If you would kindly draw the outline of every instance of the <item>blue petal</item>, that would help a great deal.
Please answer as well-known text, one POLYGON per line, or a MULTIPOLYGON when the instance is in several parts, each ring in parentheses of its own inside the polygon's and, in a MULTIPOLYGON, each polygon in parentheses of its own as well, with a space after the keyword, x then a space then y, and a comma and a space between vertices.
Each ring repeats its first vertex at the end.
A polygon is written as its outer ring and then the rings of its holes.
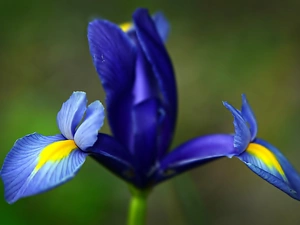
POLYGON ((110 136, 105 134, 99 133, 96 143, 92 147, 87 150, 93 158, 112 172, 123 179, 131 183, 135 183, 137 179, 137 174, 134 168, 133 164, 133 159, 128 149, 127 149, 114 138, 110 136))
POLYGON ((76 131, 74 138, 75 142, 77 145, 81 150, 85 150, 89 147, 93 146, 97 139, 99 129, 102 127, 104 119, 104 108, 100 101, 95 101, 89 105, 86 111, 86 116, 83 122, 78 128, 76 131))
POLYGON ((173 129, 174 129, 173 125, 173 121, 167 116, 165 108, 161 106, 159 109, 158 115, 158 129, 159 134, 157 138, 158 146, 157 154, 157 158, 160 159, 165 156, 165 155, 168 151, 173 137, 173 129))
POLYGON ((172 64, 164 45, 160 37, 155 25, 153 21, 149 15, 147 10, 143 9, 139 9, 134 12, 133 18, 135 26, 138 39, 146 56, 152 67, 162 93, 163 99, 164 97, 164 102, 167 107, 167 112, 166 112, 172 121, 172 130, 174 130, 177 113, 177 99, 176 84, 172 64))
POLYGON ((151 65, 150 65, 145 56, 141 48, 137 42, 137 49, 138 49, 137 53, 137 57, 135 75, 136 73, 135 80, 133 90, 134 104, 138 104, 149 99, 154 98, 159 98, 160 94, 156 78, 153 73, 151 65))
POLYGON ((244 119, 249 123, 251 136, 251 140, 252 142, 255 138, 257 134, 258 128, 256 119, 252 109, 251 108, 249 103, 248 102, 245 94, 243 94, 242 97, 242 105, 241 112, 244 119))
POLYGON ((158 148, 157 147, 158 142, 157 141, 157 137, 159 136, 157 122, 158 124, 158 120, 159 102, 155 99, 150 99, 135 106, 133 110, 133 123, 134 127, 133 129, 134 143, 133 147, 134 151, 133 153, 137 160, 136 165, 140 173, 144 174, 144 178, 148 174, 151 168, 155 163, 158 154, 157 153, 158 148))
POLYGON ((153 20, 156 26, 156 28, 163 42, 166 42, 169 34, 170 28, 170 26, 167 20, 162 12, 156 12, 152 17, 153 20))
POLYGON ((64 137, 70 140, 74 138, 74 134, 76 128, 80 122, 85 112, 86 108, 87 101, 85 92, 73 92, 73 93, 68 100, 64 103, 63 104, 61 110, 58 112, 57 117, 57 123, 60 130, 64 137))
POLYGON ((157 171, 155 177, 155 182, 157 183, 170 178, 194 167, 199 166, 207 162, 224 156, 231 157, 235 154, 235 150, 233 146, 233 136, 224 134, 217 134, 213 135, 210 135, 198 137, 191 140, 179 146, 162 159, 158 166, 157 171))
POLYGON ((97 71, 106 93, 106 99, 109 123, 112 131, 114 135, 120 142, 126 146, 129 146, 131 130, 131 110, 133 98, 132 93, 133 84, 135 77, 136 50, 134 45, 128 36, 116 25, 110 22, 102 20, 95 20, 89 24, 88 31, 88 37, 91 54, 97 71))
POLYGON ((88 31, 88 39, 90 48, 90 52, 96 69, 99 75, 107 96, 107 102, 113 101, 110 98, 120 97, 121 93, 131 90, 133 84, 136 55, 135 49, 133 44, 127 35, 116 25, 108 21, 102 20, 94 20, 89 24, 88 31))
POLYGON ((62 135, 50 136, 44 136, 34 133, 17 140, 10 152, 8 153, 1 171, 1 178, 3 179, 5 190, 5 198, 8 203, 13 203, 19 199, 28 196, 34 195, 51 189, 67 181, 73 177, 85 161, 86 154, 76 148, 76 146, 72 140, 66 140, 62 135), (54 146, 59 148, 52 147, 54 146))
POLYGON ((225 102, 223 102, 223 105, 230 111, 234 118, 235 135, 234 136, 234 146, 237 150, 237 154, 239 154, 245 150, 250 142, 251 138, 250 130, 249 129, 246 122, 243 117, 241 113, 231 105, 229 103, 225 102))
POLYGON ((237 157, 242 161, 255 173, 261 177, 293 198, 300 200, 300 178, 299 174, 293 167, 288 160, 284 157, 280 151, 266 141, 260 139, 256 139, 252 144, 250 144, 246 151, 237 157))

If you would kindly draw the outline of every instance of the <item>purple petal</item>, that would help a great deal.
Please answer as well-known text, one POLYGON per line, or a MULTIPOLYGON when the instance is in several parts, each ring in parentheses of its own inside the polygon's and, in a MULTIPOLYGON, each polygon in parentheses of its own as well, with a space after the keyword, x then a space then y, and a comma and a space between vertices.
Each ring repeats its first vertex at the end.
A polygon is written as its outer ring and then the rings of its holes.
POLYGON ((284 157, 280 151, 266 141, 259 139, 255 139, 255 141, 248 146, 247 150, 237 157, 242 161, 255 173, 261 177, 265 180, 281 190, 295 199, 300 200, 300 178, 299 174, 293 167, 288 160, 284 157))
POLYGON ((257 134, 258 128, 256 119, 252 109, 250 106, 250 104, 248 102, 245 94, 243 94, 242 97, 242 105, 241 112, 244 119, 249 123, 251 136, 251 140, 252 142, 255 138, 257 134))
POLYGON ((135 74, 136 74, 135 79, 134 86, 133 90, 134 104, 138 104, 149 99, 154 98, 159 98, 160 96, 156 78, 153 73, 151 65, 150 65, 138 43, 137 44, 138 46, 136 67, 135 74))
POLYGON ((120 97, 120 94, 129 90, 130 91, 133 84, 136 55, 134 46, 127 35, 116 25, 108 21, 102 20, 94 20, 89 24, 88 31, 88 39, 90 48, 90 52, 92 56, 95 67, 100 77, 100 79, 106 92, 108 104, 111 100, 110 98, 120 97))
POLYGON ((157 158, 160 159, 166 155, 168 151, 173 137, 173 122, 167 115, 166 110, 164 107, 160 107, 159 112, 158 111, 159 116, 158 121, 159 125, 158 129, 160 130, 158 132, 159 134, 157 138, 158 143, 157 158))
POLYGON ((99 129, 102 127, 104 119, 104 108, 100 101, 95 101, 89 105, 86 111, 86 116, 83 122, 78 128, 76 131, 74 138, 75 142, 80 149, 84 151, 85 150, 89 147, 93 146, 97 139, 99 129))
POLYGON ((147 10, 143 9, 139 9, 134 12, 133 18, 135 26, 138 39, 141 46, 148 60, 152 66, 155 75, 162 93, 164 99, 164 103, 168 108, 167 112, 172 121, 172 131, 174 130, 177 113, 177 99, 176 84, 172 64, 164 45, 160 37, 155 25, 153 21, 149 15, 147 10))
POLYGON ((136 171, 134 169, 133 163, 133 159, 128 149, 127 149, 114 138, 110 136, 105 134, 99 133, 97 140, 94 145, 94 146, 88 149, 87 150, 93 158, 112 172, 123 179, 129 182, 134 183, 138 179, 136 171))
POLYGON ((44 192, 64 183, 72 178, 76 173, 84 162, 87 154, 80 151, 72 140, 66 140, 62 135, 50 136, 44 136, 34 133, 17 140, 10 152, 8 153, 1 171, 1 177, 4 183, 5 191, 5 198, 8 203, 13 203, 19 199, 24 197, 33 195, 44 192))
POLYGON ((234 139, 232 135, 220 134, 216 134, 214 135, 210 135, 198 137, 191 140, 179 146, 162 159, 159 165, 157 170, 155 179, 157 183, 174 176, 179 174, 187 170, 203 164, 208 161, 210 161, 224 156, 231 157, 235 154, 235 150, 233 146, 234 139))
POLYGON ((169 34, 170 28, 170 26, 167 20, 162 12, 156 12, 152 17, 153 20, 156 26, 157 31, 159 34, 163 42, 166 42, 169 34))
POLYGON ((235 130, 234 141, 234 146, 237 150, 237 154, 239 154, 245 150, 250 142, 251 136, 250 131, 245 120, 240 112, 227 102, 223 102, 223 105, 230 111, 234 118, 234 126, 235 130))
POLYGON ((102 20, 95 20, 89 24, 88 31, 88 37, 91 54, 97 71, 106 93, 106 97, 108 116, 111 129, 115 137, 123 144, 127 146, 130 146, 131 122, 131 110, 133 98, 132 93, 133 84, 135 77, 136 50, 134 45, 128 36, 116 25, 110 22, 102 20))
POLYGON ((134 134, 133 132, 134 137, 133 154, 137 160, 136 164, 139 171, 144 174, 148 173, 150 169, 155 163, 156 158, 158 154, 157 153, 158 148, 157 147, 158 141, 157 143, 158 131, 158 116, 159 104, 156 99, 150 99, 135 106, 133 110, 133 114, 134 120, 133 119, 134 129, 134 134))
POLYGON ((116 100, 111 105, 107 105, 107 114, 109 121, 110 127, 112 131, 114 137, 122 144, 126 147, 131 149, 132 148, 133 138, 132 132, 133 127, 132 120, 132 114, 133 102, 131 102, 135 99, 131 96, 123 96, 123 98, 120 97, 120 101, 116 100))
POLYGON ((73 93, 68 100, 64 103, 63 104, 61 110, 58 112, 57 117, 57 123, 60 130, 66 139, 72 140, 74 137, 75 130, 78 125, 80 122, 85 112, 86 108, 87 101, 85 92, 73 92, 73 93))

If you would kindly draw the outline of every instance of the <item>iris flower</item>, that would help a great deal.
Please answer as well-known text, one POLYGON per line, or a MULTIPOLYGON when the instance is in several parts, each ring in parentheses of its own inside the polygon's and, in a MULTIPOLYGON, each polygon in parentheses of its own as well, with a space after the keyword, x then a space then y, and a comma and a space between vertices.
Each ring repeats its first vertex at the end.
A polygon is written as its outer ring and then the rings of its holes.
MULTIPOLYGON (((224 101, 225 107, 230 110, 234 118, 235 134, 215 134, 197 137, 180 145, 170 152, 169 150, 175 128, 177 113, 177 95, 175 79, 171 61, 164 45, 169 30, 167 21, 162 14, 158 13, 151 17, 146 9, 137 9, 133 15, 133 23, 127 23, 120 26, 105 20, 96 20, 90 23, 88 29, 88 39, 93 60, 106 94, 106 104, 108 119, 113 135, 98 133, 103 123, 104 116, 102 104, 98 100, 86 107, 86 96, 84 92, 74 92, 70 98, 63 105, 57 116, 57 121, 61 134, 54 136, 44 136, 35 133, 24 137, 17 141, 6 158, 1 172, 1 176, 4 182, 6 200, 11 204, 20 198, 40 193, 62 184, 73 177, 84 162, 85 158, 89 155, 105 167, 128 183, 140 193, 146 192, 155 185, 176 175, 207 162, 222 157, 237 157, 257 174, 294 198, 299 199, 299 175, 277 149, 265 141, 256 138, 257 128, 255 117, 244 95, 241 112, 224 101)), ((133 207, 141 203, 134 202, 133 207)), ((139 212, 132 217, 143 214, 139 212)))

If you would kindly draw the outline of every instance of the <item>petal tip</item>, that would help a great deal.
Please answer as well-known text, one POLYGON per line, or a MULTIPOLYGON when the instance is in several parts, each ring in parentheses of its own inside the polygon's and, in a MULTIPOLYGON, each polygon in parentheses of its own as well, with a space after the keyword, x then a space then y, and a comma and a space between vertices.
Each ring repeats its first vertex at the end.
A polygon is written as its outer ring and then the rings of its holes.
POLYGON ((134 14, 137 13, 149 13, 149 10, 146 8, 140 7, 136 9, 134 13, 134 14))
POLYGON ((258 131, 258 127, 255 115, 249 103, 245 94, 242 94, 242 104, 241 111, 242 115, 245 120, 249 124, 251 136, 251 141, 253 141, 256 137, 258 131))
POLYGON ((243 93, 241 96, 242 96, 242 104, 249 104, 247 99, 246 94, 243 93))
POLYGON ((227 109, 227 107, 229 103, 226 101, 222 101, 222 103, 227 109))
POLYGON ((78 95, 82 95, 86 96, 86 92, 82 91, 73 91, 72 96, 73 94, 78 95))
POLYGON ((251 139, 250 131, 243 116, 240 111, 227 102, 223 101, 223 105, 229 110, 232 115, 234 119, 233 123, 234 125, 235 130, 234 139, 234 148, 238 151, 237 153, 239 154, 245 150, 251 139))
POLYGON ((237 110, 237 109, 234 108, 231 104, 226 101, 222 101, 223 104, 226 108, 227 109, 231 112, 233 116, 234 116, 234 115, 237 110))

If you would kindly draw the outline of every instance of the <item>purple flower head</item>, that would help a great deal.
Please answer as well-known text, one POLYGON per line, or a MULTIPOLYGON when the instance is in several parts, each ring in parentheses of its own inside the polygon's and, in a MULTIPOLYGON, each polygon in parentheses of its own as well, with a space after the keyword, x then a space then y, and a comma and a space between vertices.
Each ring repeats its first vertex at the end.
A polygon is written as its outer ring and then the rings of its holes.
POLYGON ((167 21, 161 13, 157 13, 151 18, 146 9, 138 9, 133 15, 133 23, 127 23, 120 26, 104 20, 95 20, 89 24, 88 33, 91 54, 97 71, 106 93, 106 98, 108 118, 113 135, 118 143, 124 146, 126 152, 132 158, 130 163, 132 167, 128 172, 119 172, 125 175, 122 177, 140 187, 145 187, 150 185, 149 180, 161 158, 167 153, 173 134, 175 126, 177 111, 177 100, 176 85, 172 65, 164 44, 166 38, 169 30, 167 21))
POLYGON ((90 23, 88 29, 88 38, 90 49, 94 64, 106 93, 107 113, 112 135, 97 133, 103 124, 104 116, 104 108, 100 102, 96 101, 87 106, 86 94, 82 92, 74 92, 71 96, 63 105, 57 116, 57 123, 61 134, 54 136, 45 136, 34 133, 18 139, 5 159, 0 175, 4 183, 6 201, 12 203, 23 197, 41 193, 66 182, 74 176, 89 155, 115 174, 138 189, 148 189, 161 182, 195 167, 222 157, 236 157, 246 164, 255 173, 294 198, 300 200, 300 179, 299 175, 284 156, 275 147, 263 140, 256 138, 257 130, 257 123, 253 112, 244 94, 241 111, 226 102, 222 103, 232 113, 234 120, 235 134, 215 134, 197 137, 182 144, 171 151, 169 149, 174 133, 177 114, 177 97, 176 84, 172 64, 164 44, 168 36, 169 26, 162 13, 158 13, 151 17, 146 9, 137 9, 133 15, 133 23, 127 23, 120 26, 105 20, 96 20, 90 23))

